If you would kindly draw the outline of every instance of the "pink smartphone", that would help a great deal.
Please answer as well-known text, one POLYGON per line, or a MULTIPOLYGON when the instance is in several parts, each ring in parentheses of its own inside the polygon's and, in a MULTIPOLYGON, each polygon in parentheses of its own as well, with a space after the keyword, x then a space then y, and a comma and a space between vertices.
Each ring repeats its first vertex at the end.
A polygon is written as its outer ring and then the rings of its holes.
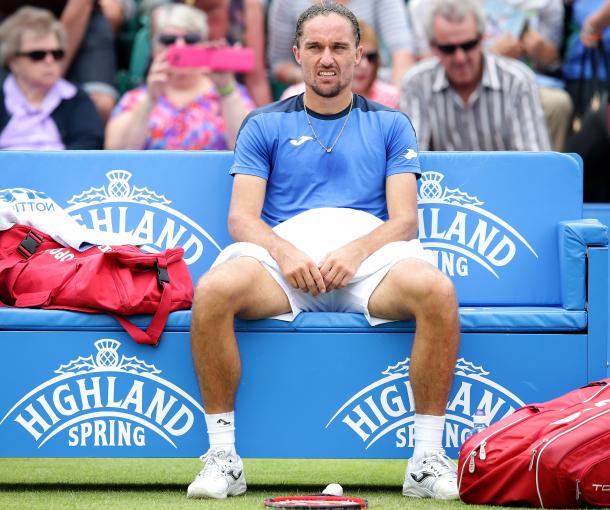
POLYGON ((244 73, 251 72, 254 67, 254 54, 251 48, 226 47, 220 48, 215 48, 188 46, 172 46, 168 49, 167 58, 170 65, 176 67, 205 67, 214 71, 218 71, 244 73))

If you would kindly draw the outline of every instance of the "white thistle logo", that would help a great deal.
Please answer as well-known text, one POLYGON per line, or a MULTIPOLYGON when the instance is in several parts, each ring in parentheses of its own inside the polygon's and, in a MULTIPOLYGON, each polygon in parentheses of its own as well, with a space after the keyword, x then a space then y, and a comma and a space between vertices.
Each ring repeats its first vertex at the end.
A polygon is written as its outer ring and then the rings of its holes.
POLYGON ((107 185, 93 186, 67 200, 69 206, 64 209, 81 223, 92 229, 120 234, 128 234, 135 239, 134 243, 141 245, 143 250, 154 253, 181 245, 185 252, 184 260, 189 265, 198 261, 204 254, 204 237, 209 242, 205 248, 211 248, 210 263, 221 250, 219 243, 205 230, 193 220, 181 212, 171 207, 172 201, 165 196, 150 189, 146 186, 138 186, 132 183, 133 174, 126 169, 113 169, 104 174, 108 180, 107 185))
POLYGON ((57 375, 34 388, 16 402, 0 421, 0 425, 14 422, 32 437, 39 448, 55 437, 61 438, 64 431, 68 447, 142 447, 146 445, 147 432, 151 432, 174 448, 178 448, 176 440, 190 431, 197 419, 203 419, 203 409, 200 403, 175 384, 159 376, 161 370, 137 357, 119 354, 120 341, 105 338, 94 341, 96 352, 87 356, 80 356, 60 366, 54 371, 57 375))
POLYGON ((128 357, 123 354, 119 360, 118 349, 121 344, 119 341, 111 339, 99 339, 93 343, 98 351, 94 359, 93 355, 86 357, 79 357, 75 360, 70 361, 68 364, 62 365, 54 372, 58 374, 65 374, 72 373, 79 374, 94 371, 113 370, 137 373, 143 373, 158 374, 162 372, 154 366, 134 357, 128 357))
POLYGON ((439 172, 433 171, 427 171, 422 174, 420 181, 420 188, 418 198, 419 203, 439 203, 462 204, 469 204, 477 206, 485 204, 476 197, 472 197, 466 193, 462 192, 458 189, 452 189, 441 186, 441 182, 445 176, 439 172))
MULTIPOLYGON (((382 370, 383 377, 363 388, 346 401, 327 422, 326 429, 340 421, 359 437, 366 450, 393 432, 396 448, 413 447, 413 425, 414 401, 410 381, 410 357, 382 370)), ((454 389, 447 405, 447 420, 445 426, 445 448, 459 447, 472 426, 472 415, 476 409, 483 408, 490 420, 497 416, 502 417, 512 413, 515 409, 524 405, 523 401, 509 390, 489 378, 490 372, 480 366, 461 358, 456 361, 454 389)))
POLYGON ((437 261, 437 267, 450 276, 469 276, 469 261, 474 262, 499 279, 498 269, 506 266, 511 263, 517 254, 517 247, 522 244, 534 257, 538 258, 536 251, 520 233, 503 219, 481 207, 486 204, 476 196, 472 196, 458 188, 451 188, 443 185, 444 175, 437 171, 425 171, 419 181, 418 202, 420 206, 418 210, 419 222, 418 235, 423 246, 435 254, 437 261))
POLYGON ((78 195, 74 196, 67 202, 74 205, 79 204, 97 204, 112 200, 130 201, 151 204, 157 203, 166 205, 172 202, 165 197, 150 190, 146 187, 133 187, 129 184, 132 174, 126 170, 113 170, 106 173, 109 182, 107 186, 96 187, 92 187, 78 195))

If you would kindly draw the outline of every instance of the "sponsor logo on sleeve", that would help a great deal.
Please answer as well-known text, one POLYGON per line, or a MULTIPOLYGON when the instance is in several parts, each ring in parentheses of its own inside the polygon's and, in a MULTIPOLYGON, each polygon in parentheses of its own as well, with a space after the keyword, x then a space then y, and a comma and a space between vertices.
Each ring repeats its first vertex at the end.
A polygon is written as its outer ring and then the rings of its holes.
POLYGON ((406 153, 404 155, 405 159, 410 160, 415 158, 418 156, 417 152, 412 149, 408 149, 406 153))

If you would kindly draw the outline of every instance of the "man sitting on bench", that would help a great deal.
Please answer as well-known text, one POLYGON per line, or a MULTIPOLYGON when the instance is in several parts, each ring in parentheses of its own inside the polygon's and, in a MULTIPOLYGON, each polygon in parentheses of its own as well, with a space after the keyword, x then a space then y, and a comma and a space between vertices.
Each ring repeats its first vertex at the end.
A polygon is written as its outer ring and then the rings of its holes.
POLYGON ((290 321, 301 311, 363 312, 371 324, 416 317, 416 332, 411 358, 410 377, 415 403, 415 450, 407 469, 403 492, 406 496, 457 499, 456 465, 446 457, 442 445, 445 409, 453 375, 459 340, 458 308, 452 282, 429 262, 429 257, 417 239, 417 179, 420 173, 415 134, 407 116, 351 93, 353 70, 362 57, 358 22, 350 10, 329 1, 314 4, 301 14, 296 26, 294 56, 303 69, 306 93, 256 110, 245 119, 238 136, 232 173, 234 177, 229 223, 231 235, 238 242, 226 248, 196 287, 191 330, 192 352, 204 403, 210 448, 202 458, 206 464, 188 488, 188 497, 224 498, 246 492, 243 464, 235 449, 234 401, 241 373, 240 357, 234 330, 234 317, 245 319, 277 318, 290 321))

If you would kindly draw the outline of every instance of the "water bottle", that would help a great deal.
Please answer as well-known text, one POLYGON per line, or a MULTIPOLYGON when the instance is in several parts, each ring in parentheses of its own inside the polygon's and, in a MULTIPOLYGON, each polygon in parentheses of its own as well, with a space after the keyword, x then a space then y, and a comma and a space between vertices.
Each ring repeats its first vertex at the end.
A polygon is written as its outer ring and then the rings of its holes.
POLYGON ((488 425, 487 421, 487 417, 483 408, 478 408, 475 412, 473 416, 473 420, 472 435, 476 434, 486 429, 488 425))

